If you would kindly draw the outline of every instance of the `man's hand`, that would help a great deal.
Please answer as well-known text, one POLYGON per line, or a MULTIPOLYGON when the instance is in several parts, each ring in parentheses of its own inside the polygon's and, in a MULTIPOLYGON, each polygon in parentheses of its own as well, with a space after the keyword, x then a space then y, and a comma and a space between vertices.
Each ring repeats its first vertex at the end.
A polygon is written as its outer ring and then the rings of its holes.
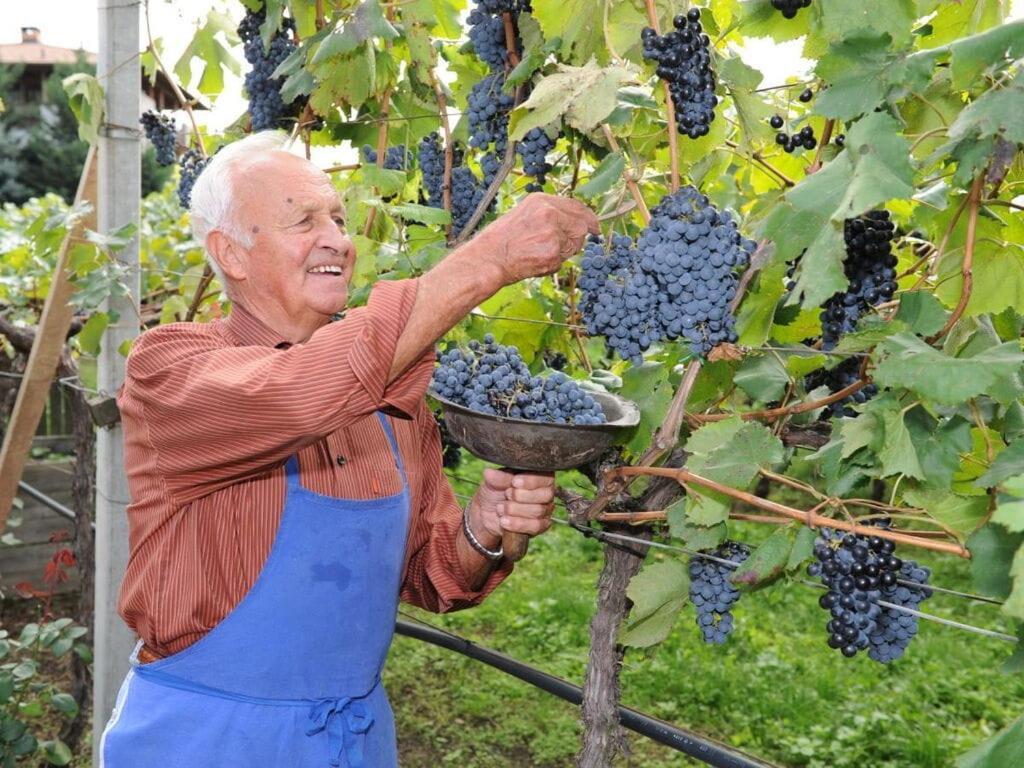
POLYGON ((497 267, 507 285, 526 278, 547 275, 558 271, 564 261, 580 251, 588 234, 600 234, 598 218, 587 206, 576 200, 543 193, 531 193, 509 211, 501 216, 464 247, 482 251, 481 257, 497 267))
POLYGON ((555 486, 553 473, 514 473, 487 467, 484 471, 483 480, 471 504, 469 520, 473 532, 482 543, 490 548, 496 548, 504 531, 536 536, 547 530, 551 524, 555 486))

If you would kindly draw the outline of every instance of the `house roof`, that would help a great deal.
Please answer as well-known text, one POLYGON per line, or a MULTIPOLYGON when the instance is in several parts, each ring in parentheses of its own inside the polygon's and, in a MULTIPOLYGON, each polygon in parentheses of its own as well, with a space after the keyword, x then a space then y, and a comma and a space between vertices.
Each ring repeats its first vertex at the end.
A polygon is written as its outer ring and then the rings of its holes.
POLYGON ((48 45, 38 42, 24 42, 11 44, 0 44, 0 64, 52 65, 57 64, 74 64, 80 55, 84 55, 87 62, 96 64, 96 55, 87 51, 48 45))
MULTIPOLYGON (((22 43, 0 44, 0 65, 17 65, 50 67, 57 64, 72 64, 78 61, 79 57, 84 55, 86 62, 95 65, 97 60, 96 54, 82 49, 74 49, 44 44, 40 39, 40 29, 33 27, 23 27, 21 31, 22 35, 22 43)), ((170 81, 162 71, 158 71, 156 79, 156 89, 159 93, 159 97, 154 91, 149 79, 143 72, 141 81, 143 89, 155 99, 160 109, 167 105, 177 105, 178 101, 170 81)), ((192 103, 193 109, 206 110, 210 108, 206 100, 181 88, 184 97, 192 103)))

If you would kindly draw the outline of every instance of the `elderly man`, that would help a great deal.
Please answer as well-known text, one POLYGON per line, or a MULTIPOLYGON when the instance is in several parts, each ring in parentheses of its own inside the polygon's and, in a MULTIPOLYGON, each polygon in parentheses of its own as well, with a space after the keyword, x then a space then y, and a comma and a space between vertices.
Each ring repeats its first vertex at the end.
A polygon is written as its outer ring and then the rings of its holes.
POLYGON ((143 333, 132 350, 119 400, 125 433, 125 462, 134 501, 129 508, 131 554, 120 598, 119 613, 141 639, 101 743, 101 765, 112 768, 393 766, 397 764, 393 716, 380 679, 400 599, 439 613, 475 605, 513 570, 499 549, 504 530, 537 536, 549 527, 554 488, 551 474, 511 474, 490 468, 464 511, 442 472, 439 432, 424 399, 436 341, 479 303, 510 283, 554 272, 598 225, 592 212, 575 201, 533 194, 419 279, 376 283, 366 305, 331 323, 345 305, 356 256, 339 198, 329 178, 307 161, 282 150, 279 134, 255 134, 220 151, 200 176, 192 193, 192 223, 232 301, 231 315, 221 322, 169 324, 143 333))

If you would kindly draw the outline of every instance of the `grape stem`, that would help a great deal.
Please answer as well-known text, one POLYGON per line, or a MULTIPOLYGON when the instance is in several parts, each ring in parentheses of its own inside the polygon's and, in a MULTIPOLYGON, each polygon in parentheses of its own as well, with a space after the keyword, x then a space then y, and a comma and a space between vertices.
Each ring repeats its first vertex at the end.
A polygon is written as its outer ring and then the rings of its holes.
POLYGON ((969 205, 969 215, 967 229, 967 242, 961 268, 963 283, 960 299, 954 311, 941 330, 936 334, 928 339, 929 343, 933 344, 946 335, 959 320, 969 302, 973 285, 973 259, 975 247, 978 216, 981 203, 985 172, 982 172, 974 181, 967 200, 969 205))
MULTIPOLYGON (((379 169, 383 169, 388 142, 388 119, 390 112, 392 87, 389 85, 385 90, 381 98, 380 111, 381 122, 378 128, 377 146, 376 150, 377 156, 376 164, 379 169)), ((375 221, 377 211, 376 207, 371 207, 367 215, 363 233, 364 237, 369 238, 375 221)), ((394 7, 390 5, 386 8, 386 17, 388 22, 393 22, 395 17, 394 7)), ((393 45, 389 38, 385 43, 386 50, 389 54, 393 45)))
MULTIPOLYGON (((451 188, 452 170, 454 159, 454 149, 451 128, 447 112, 447 102, 444 93, 432 67, 427 74, 431 86, 435 94, 437 102, 445 140, 443 181, 442 182, 442 192, 443 210, 451 215, 452 210, 451 188)), ((446 239, 451 240, 452 223, 450 220, 446 228, 446 239)), ((436 63, 436 52, 435 57, 434 63, 436 63)), ((467 225, 466 230, 470 229, 467 225)))
MULTIPOLYGON (((509 139, 503 161, 495 176, 476 209, 456 239, 451 244, 454 248, 470 239, 492 202, 496 197, 501 186, 514 167, 518 142, 509 139)), ((513 67, 518 65, 519 60, 516 48, 516 31, 511 12, 503 14, 506 49, 509 55, 509 61, 513 67)), ((525 95, 525 88, 522 84, 517 86, 513 108, 517 107, 522 102, 525 95)))
MULTIPOLYGON (((797 186, 794 181, 765 160, 760 152, 756 151, 751 153, 749 157, 768 171, 775 175, 785 186, 790 187, 797 186)), ((734 150, 738 150, 739 146, 737 143, 726 139, 725 144, 734 150)))
POLYGON ((165 76, 181 106, 186 112, 192 124, 195 138, 202 156, 207 157, 206 148, 190 103, 185 97, 175 79, 164 65, 152 38, 149 8, 149 0, 145 1, 145 14, 147 37, 149 42, 148 49, 152 54, 159 70, 165 76))
MULTIPOLYGON (((672 98, 669 84, 665 79, 661 80, 663 86, 666 105, 666 117, 668 125, 668 133, 671 175, 671 181, 670 192, 675 193, 679 188, 678 132, 676 123, 675 108, 672 98)), ((661 36, 661 31, 654 0, 645 0, 649 25, 654 29, 657 35, 661 36)))
MULTIPOLYGON (((641 213, 645 225, 649 224, 651 219, 651 214, 644 200, 636 180, 632 178, 631 174, 626 174, 626 183, 641 213)), ((610 128, 606 123, 602 123, 601 126, 603 133, 612 151, 617 153, 621 152, 621 148, 610 128)))
POLYGON ((812 527, 826 527, 867 536, 876 536, 912 546, 956 555, 966 559, 971 557, 970 552, 961 545, 945 541, 937 541, 908 534, 825 517, 815 513, 794 508, 724 485, 681 468, 653 467, 614 467, 605 472, 606 482, 633 476, 652 476, 672 478, 682 485, 690 483, 704 487, 763 510, 805 523, 812 527))
POLYGON ((815 158, 813 162, 806 170, 806 175, 811 175, 821 169, 824 150, 831 140, 832 134, 836 123, 835 119, 830 118, 826 120, 823 131, 815 158))

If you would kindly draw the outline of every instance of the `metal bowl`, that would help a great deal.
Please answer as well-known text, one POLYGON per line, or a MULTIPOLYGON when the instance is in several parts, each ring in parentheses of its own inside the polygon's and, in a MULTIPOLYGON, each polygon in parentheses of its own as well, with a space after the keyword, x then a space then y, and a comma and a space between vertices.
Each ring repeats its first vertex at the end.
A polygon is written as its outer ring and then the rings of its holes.
POLYGON ((624 439, 625 435, 640 422, 640 411, 634 403, 607 392, 587 391, 601 406, 608 420, 601 425, 575 425, 548 423, 484 414, 447 400, 430 389, 429 394, 441 404, 448 431, 453 439, 475 456, 511 469, 535 471, 551 471, 575 468, 596 458, 610 446, 624 439))

